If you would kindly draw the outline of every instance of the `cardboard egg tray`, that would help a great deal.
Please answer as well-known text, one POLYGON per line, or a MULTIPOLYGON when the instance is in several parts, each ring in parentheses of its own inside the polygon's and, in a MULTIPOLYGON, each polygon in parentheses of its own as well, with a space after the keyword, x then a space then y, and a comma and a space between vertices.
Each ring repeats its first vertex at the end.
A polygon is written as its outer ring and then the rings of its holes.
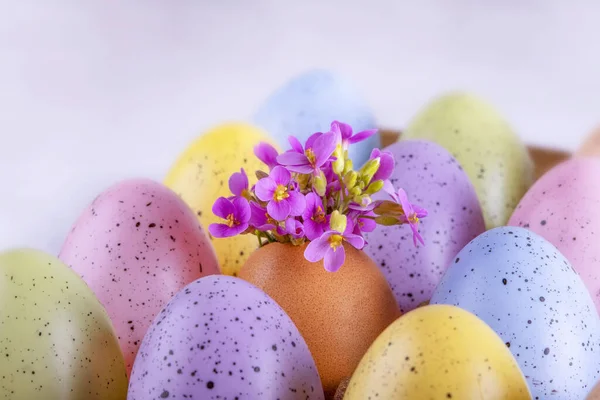
MULTIPOLYGON (((571 157, 571 153, 561 150, 536 146, 527 146, 529 152, 535 166, 535 178, 536 180, 547 171, 559 163, 571 157)), ((381 129, 382 147, 385 147, 395 142, 402 133, 399 131, 381 129)))

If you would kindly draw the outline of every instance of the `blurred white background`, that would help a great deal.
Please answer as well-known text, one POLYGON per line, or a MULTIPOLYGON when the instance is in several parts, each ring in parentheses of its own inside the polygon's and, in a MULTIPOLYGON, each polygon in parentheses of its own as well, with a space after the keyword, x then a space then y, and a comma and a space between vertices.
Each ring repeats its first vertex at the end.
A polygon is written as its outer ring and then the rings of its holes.
POLYGON ((600 2, 552 0, 424 1, 370 0, 326 0, 120 1, 0 0, 0 248, 26 245, 57 253, 70 226, 86 205, 102 190, 121 178, 143 176, 161 180, 174 158, 193 138, 207 128, 229 120, 249 118, 263 99, 288 78, 310 67, 327 67, 349 76, 365 94, 382 127, 402 128, 410 117, 431 98, 447 90, 460 89, 474 91, 495 104, 528 143, 573 150, 600 119, 600 64, 599 39, 600 2))

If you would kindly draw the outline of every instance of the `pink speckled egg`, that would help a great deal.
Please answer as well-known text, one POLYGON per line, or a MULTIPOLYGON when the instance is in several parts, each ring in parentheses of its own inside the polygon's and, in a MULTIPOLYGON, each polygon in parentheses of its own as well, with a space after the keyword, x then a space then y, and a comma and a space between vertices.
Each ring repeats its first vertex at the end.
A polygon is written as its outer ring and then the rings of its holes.
POLYGON ((90 287, 106 309, 114 325, 124 355, 128 373, 130 372, 141 341, 155 317, 173 296, 184 286, 201 277, 219 273, 216 256, 207 236, 198 222, 195 215, 177 195, 162 184, 147 179, 135 179, 120 182, 99 195, 77 220, 62 247, 59 258, 77 272, 90 287))
POLYGON ((594 301, 597 310, 600 311, 600 269, 598 265, 600 258, 600 189, 600 159, 583 157, 568 160, 554 167, 540 178, 530 189, 522 199, 508 222, 509 225, 525 227, 540 235, 557 247, 566 257, 583 280, 594 301))
MULTIPOLYGON (((395 168, 390 179, 396 189, 402 188, 406 191, 411 202, 427 209, 429 215, 421 221, 419 229, 425 241, 425 246, 414 247, 411 229, 406 226, 379 226, 372 232, 364 235, 368 243, 365 247, 365 251, 378 265, 386 277, 403 313, 407 312, 415 308, 421 303, 429 300, 441 277, 456 255, 467 243, 485 231, 484 217, 475 190, 468 177, 457 161, 449 152, 439 145, 428 141, 413 140, 397 142, 383 149, 393 154, 395 161, 395 168)), ((380 199, 388 199, 387 195, 380 192, 373 198, 380 199)))

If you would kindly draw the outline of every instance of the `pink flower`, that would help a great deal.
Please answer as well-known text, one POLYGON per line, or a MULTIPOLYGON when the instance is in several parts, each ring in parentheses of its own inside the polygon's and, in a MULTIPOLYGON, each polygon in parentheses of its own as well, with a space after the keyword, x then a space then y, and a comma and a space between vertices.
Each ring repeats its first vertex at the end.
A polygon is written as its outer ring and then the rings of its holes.
POLYGON ((401 187, 396 193, 392 192, 389 192, 391 185, 385 188, 394 200, 402 206, 402 213, 400 216, 400 221, 409 224, 413 233, 413 240, 415 247, 417 243, 417 240, 424 245, 424 241, 418 230, 418 226, 420 218, 425 218, 428 214, 426 210, 416 205, 411 204, 405 191, 401 187))
POLYGON ((254 153, 256 157, 268 166, 271 171, 275 166, 279 165, 277 161, 278 152, 274 147, 267 143, 262 142, 254 147, 254 153))
POLYGON ((356 210, 352 210, 348 213, 348 217, 352 220, 356 220, 354 227, 353 233, 357 235, 362 235, 362 233, 368 233, 374 231, 377 225, 377 223, 371 218, 366 218, 367 216, 372 217, 377 216, 371 211, 366 211, 361 212, 356 210))
POLYGON ((335 272, 342 266, 345 260, 345 252, 343 244, 345 242, 359 250, 364 247, 364 239, 360 236, 351 233, 353 229, 352 223, 348 221, 346 216, 340 214, 337 210, 331 215, 330 226, 331 229, 323 233, 318 239, 311 241, 305 250, 304 255, 309 262, 316 262, 323 259, 325 269, 330 272, 335 272))
POLYGON ((304 223, 304 231, 308 240, 313 240, 321 236, 325 230, 329 229, 329 221, 324 208, 321 198, 314 193, 310 193, 306 195, 306 208, 302 216, 304 223))
POLYGON ((280 166, 275 166, 268 177, 263 178, 258 181, 255 187, 255 195, 262 201, 268 202, 267 207, 268 214, 278 221, 283 221, 289 216, 299 216, 304 212, 306 205, 305 197, 298 191, 290 188, 291 174, 287 169, 280 166))
POLYGON ((225 223, 214 223, 209 226, 209 231, 212 236, 220 238, 235 236, 245 231, 248 227, 251 214, 250 206, 247 200, 241 197, 237 197, 232 200, 220 196, 214 204, 212 210, 215 215, 225 220, 225 223))
POLYGON ((279 235, 285 235, 286 233, 278 223, 278 221, 274 220, 268 213, 266 209, 254 202, 250 202, 251 216, 249 224, 259 231, 275 231, 279 235))
POLYGON ((241 168, 240 172, 232 174, 229 180, 229 188, 235 197, 243 197, 247 199, 249 198, 249 183, 248 178, 243 168, 241 168))
POLYGON ((304 231, 304 227, 302 223, 296 219, 294 218, 288 218, 285 223, 285 229, 287 233, 291 235, 293 239, 299 239, 305 236, 304 231))
POLYGON ((332 133, 317 133, 308 138, 306 145, 306 149, 304 149, 298 140, 294 137, 289 138, 292 149, 278 156, 276 160, 290 171, 304 174, 308 174, 312 173, 318 175, 321 168, 330 158, 336 147, 336 136, 332 133))
POLYGON ((347 124, 337 121, 331 122, 331 131, 338 137, 338 142, 342 142, 342 149, 347 150, 350 144, 358 143, 359 142, 365 140, 376 133, 377 133, 377 129, 368 130, 362 131, 353 135, 353 131, 351 126, 347 124))
POLYGON ((377 171, 373 176, 372 181, 381 180, 385 180, 389 179, 392 174, 394 170, 395 164, 395 160, 391 152, 383 152, 376 148, 374 148, 370 156, 370 160, 379 157, 380 161, 380 165, 377 171))

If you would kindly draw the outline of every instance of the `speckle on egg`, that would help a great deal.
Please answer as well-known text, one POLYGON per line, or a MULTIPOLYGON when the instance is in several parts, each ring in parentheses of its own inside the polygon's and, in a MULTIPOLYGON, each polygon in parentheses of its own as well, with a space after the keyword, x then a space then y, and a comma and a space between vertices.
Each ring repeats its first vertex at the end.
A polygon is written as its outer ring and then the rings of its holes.
POLYGON ((323 393, 316 367, 306 344, 294 324, 279 306, 263 292, 254 286, 238 278, 220 275, 214 275, 197 280, 178 293, 162 311, 144 339, 132 372, 128 400, 143 400, 167 395, 171 398, 228 399, 323 399, 323 393))
POLYGON ((534 398, 582 399, 600 376, 600 322, 591 298, 582 281, 565 258, 553 245, 528 229, 516 227, 501 227, 486 232, 471 242, 458 254, 460 261, 450 266, 432 297, 431 304, 452 304, 474 313, 491 327, 508 345, 528 380, 534 398))

